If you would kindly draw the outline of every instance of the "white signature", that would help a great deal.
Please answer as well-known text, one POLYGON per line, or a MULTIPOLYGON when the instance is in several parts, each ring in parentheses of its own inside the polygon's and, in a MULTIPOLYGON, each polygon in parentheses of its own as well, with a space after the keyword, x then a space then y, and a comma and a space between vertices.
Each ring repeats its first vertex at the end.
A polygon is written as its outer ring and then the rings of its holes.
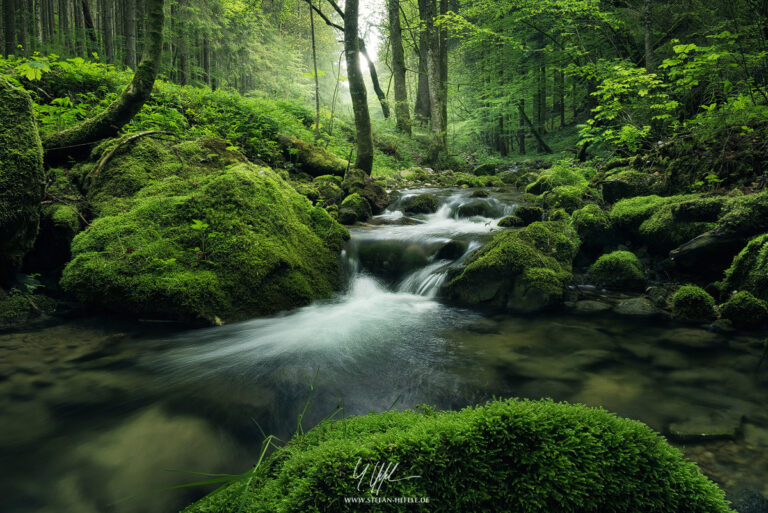
POLYGON ((368 463, 358 472, 363 458, 359 458, 351 477, 358 480, 357 489, 359 491, 367 475, 369 476, 368 485, 370 491, 374 496, 378 494, 384 482, 396 482, 406 480, 421 478, 422 476, 418 475, 414 475, 396 479, 392 478, 400 463, 385 462, 387 463, 377 462, 372 466, 368 463))

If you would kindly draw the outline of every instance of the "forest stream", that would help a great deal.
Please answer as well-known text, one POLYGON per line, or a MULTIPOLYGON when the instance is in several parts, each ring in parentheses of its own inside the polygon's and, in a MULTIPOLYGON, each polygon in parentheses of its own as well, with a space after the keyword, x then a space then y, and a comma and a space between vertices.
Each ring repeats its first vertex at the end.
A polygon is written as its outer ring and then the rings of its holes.
POLYGON ((342 257, 348 282, 345 293, 284 314, 194 331, 159 322, 135 322, 105 317, 53 321, 24 330, 0 332, 0 443, 6 456, 0 464, 3 510, 19 512, 113 512, 176 511, 208 490, 202 487, 132 496, 203 478, 190 472, 240 473, 256 462, 264 432, 287 440, 301 425, 305 431, 343 405, 340 416, 429 405, 442 409, 457 409, 498 397, 546 398, 601 406, 622 416, 638 419, 667 435, 714 480, 729 492, 745 485, 768 494, 768 414, 760 403, 768 396, 768 385, 755 374, 763 352, 762 340, 745 334, 717 334, 702 327, 616 314, 608 306, 592 313, 573 305, 559 313, 495 316, 444 305, 439 294, 448 272, 496 231, 498 220, 514 212, 521 194, 488 189, 486 198, 471 189, 430 189, 441 201, 436 213, 408 217, 399 209, 403 198, 423 190, 407 191, 365 227, 355 227, 342 257))

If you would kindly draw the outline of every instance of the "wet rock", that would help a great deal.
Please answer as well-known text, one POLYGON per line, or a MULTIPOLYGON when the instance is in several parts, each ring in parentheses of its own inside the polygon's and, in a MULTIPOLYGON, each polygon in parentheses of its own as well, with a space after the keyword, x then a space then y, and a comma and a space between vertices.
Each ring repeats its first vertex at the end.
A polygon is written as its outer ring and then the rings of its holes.
POLYGON ((496 174, 498 166, 496 164, 486 163, 478 166, 474 168, 472 172, 476 176, 491 176, 496 174))
POLYGON ((396 218, 384 217, 374 217, 367 222, 373 225, 416 225, 421 224, 424 222, 419 220, 404 216, 396 218))
POLYGON ((723 346, 725 342, 721 337, 716 334, 701 329, 689 328, 679 328, 664 333, 661 339, 663 343, 670 345, 698 350, 710 349, 723 346))
POLYGON ((467 244, 456 240, 451 240, 439 249, 435 257, 438 260, 442 259, 455 260, 462 256, 467 250, 467 244))
POLYGON ((692 443, 716 440, 735 440, 740 436, 743 416, 729 412, 710 412, 710 413, 687 418, 679 422, 674 422, 669 425, 667 436, 674 441, 685 443, 692 443))
POLYGON ((541 207, 532 206, 526 205, 521 205, 515 210, 514 215, 520 218, 526 226, 534 222, 542 220, 544 211, 541 207))
POLYGON ((744 438, 747 443, 754 446, 768 448, 768 429, 764 427, 749 423, 745 423, 743 427, 744 438))
POLYGON ((486 198, 490 196, 490 194, 485 190, 480 189, 474 191, 470 194, 470 198, 486 198))
POLYGON ((582 300, 574 303, 572 308, 574 312, 587 314, 591 313, 602 312, 607 311, 612 309, 611 305, 601 301, 591 300, 582 300))
POLYGON ((472 322, 465 327, 466 330, 474 333, 483 334, 496 334, 500 333, 499 323, 489 319, 479 319, 472 322))
POLYGON ((660 313, 659 309, 654 306, 649 300, 643 297, 639 297, 626 300, 619 303, 614 309, 615 312, 622 315, 635 316, 654 316, 660 313))
POLYGON ((488 217, 490 218, 494 217, 494 209, 490 203, 480 199, 476 199, 460 206, 457 211, 459 216, 466 218, 476 216, 488 217))
POLYGON ((741 488, 730 494, 725 497, 732 502, 731 507, 738 513, 768 513, 768 499, 756 490, 751 488, 741 488))
POLYGON ((517 216, 509 216, 505 217, 498 221, 497 226, 504 228, 515 227, 521 227, 526 226, 525 222, 517 216))
POLYGON ((404 212, 410 214, 428 214, 436 212, 438 208, 438 199, 434 194, 426 193, 405 198, 402 202, 401 207, 404 212))

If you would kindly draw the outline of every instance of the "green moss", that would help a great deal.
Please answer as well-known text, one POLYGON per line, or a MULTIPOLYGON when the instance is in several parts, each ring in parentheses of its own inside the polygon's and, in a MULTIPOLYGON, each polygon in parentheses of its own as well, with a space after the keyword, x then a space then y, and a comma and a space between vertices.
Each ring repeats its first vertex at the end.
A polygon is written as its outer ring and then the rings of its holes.
POLYGON ((584 205, 584 196, 587 190, 586 185, 578 185, 574 186, 568 185, 564 186, 558 186, 542 194, 540 201, 544 206, 550 209, 563 209, 570 214, 584 205))
POLYGON ((282 135, 277 138, 279 143, 284 149, 285 158, 294 164, 296 170, 307 173, 311 176, 333 175, 343 177, 346 170, 349 166, 348 162, 329 152, 324 149, 292 136, 286 135, 282 135))
POLYGON ((439 204, 437 197, 434 194, 428 193, 421 194, 407 197, 403 200, 401 205, 404 212, 410 214, 427 214, 436 212, 439 204))
POLYGON ((608 214, 595 204, 589 204, 581 209, 575 211, 572 216, 572 225, 582 241, 582 247, 590 251, 600 250, 604 249, 614 243, 615 239, 612 222, 608 214))
POLYGON ((518 311, 534 311, 561 303, 565 287, 571 280, 571 259, 578 249, 578 236, 564 223, 536 222, 519 231, 507 231, 497 234, 492 241, 471 256, 466 266, 457 273, 448 284, 448 294, 457 303, 473 305, 484 304, 497 308, 518 311))
POLYGON ((659 252, 667 252, 705 232, 716 227, 715 223, 701 222, 681 222, 676 220, 672 210, 678 205, 674 203, 668 203, 661 206, 647 219, 640 224, 638 231, 641 240, 652 250, 659 252))
POLYGON ((542 220, 544 212, 542 208, 534 206, 528 205, 520 205, 514 210, 514 215, 521 219, 526 226, 534 222, 542 220))
POLYGON ((0 283, 9 278, 21 265, 23 257, 33 246, 39 225, 39 207, 43 194, 44 173, 43 168, 43 152, 29 94, 21 89, 14 87, 4 78, 0 76, 0 150, 0 283))
POLYGON ((724 290, 728 291, 737 290, 744 290, 748 291, 760 299, 768 301, 768 234, 763 234, 752 239, 734 259, 731 266, 725 271, 724 290))
POLYGON ((340 177, 329 175, 324 175, 314 179, 312 183, 318 195, 317 201, 324 205, 329 205, 336 204, 344 198, 344 192, 341 186, 343 181, 340 177))
POLYGON ((611 253, 603 255, 590 267, 588 275, 591 281, 597 285, 614 289, 624 289, 637 290, 642 289, 645 283, 645 277, 641 263, 633 253, 628 251, 615 251, 611 253))
POLYGON ((577 234, 569 224, 564 222, 540 221, 531 224, 523 230, 519 232, 521 239, 531 244, 544 254, 555 258, 562 264, 569 267, 579 248, 581 242, 577 234))
POLYGON ((524 513, 608 511, 699 513, 730 513, 722 491, 708 479, 677 449, 670 446, 663 437, 639 422, 615 416, 603 410, 562 403, 508 399, 492 401, 483 406, 465 408, 458 412, 412 411, 376 413, 323 423, 274 453, 250 475, 248 493, 243 493, 244 481, 235 482, 187 508, 184 513, 270 512, 363 511, 357 507, 344 505, 344 497, 371 496, 367 485, 372 466, 378 462, 397 464, 397 473, 381 490, 380 497, 429 497, 429 504, 388 507, 385 503, 366 505, 365 511, 439 511, 468 512, 505 510, 524 513), (361 486, 351 477, 356 469, 359 474, 366 465, 370 466, 361 486), (413 479, 396 479, 409 476, 420 476, 413 479))
POLYGON ((603 198, 606 203, 613 203, 620 199, 653 194, 661 188, 660 179, 650 174, 632 170, 623 169, 607 177, 600 184, 602 194, 603 198))
POLYGON ((526 225, 525 221, 524 221, 519 217, 515 215, 509 216, 503 218, 498 221, 497 225, 504 228, 513 227, 522 227, 526 225))
POLYGON ((5 295, 0 289, 0 328, 12 327, 21 324, 39 316, 39 315, 53 311, 55 308, 55 301, 46 296, 34 294, 27 294, 12 288, 9 294, 5 295))
POLYGON ((730 320, 735 327, 749 329, 759 327, 768 323, 768 303, 758 298, 746 291, 741 291, 731 296, 726 303, 720 306, 720 313, 722 318, 730 320))
POLYGON ((717 315, 715 309, 715 302, 711 295, 698 286, 690 285, 686 285, 679 288, 674 294, 672 298, 672 310, 675 317, 685 320, 698 321, 705 321, 715 319, 717 315))
POLYGON ((339 219, 344 224, 353 224, 358 221, 365 221, 371 217, 371 209, 369 204, 363 197, 356 193, 354 193, 346 197, 341 203, 339 211, 339 219))
POLYGON ((588 181, 586 177, 594 170, 588 169, 582 169, 577 167, 570 161, 562 161, 552 167, 541 172, 538 178, 534 182, 527 185, 526 192, 538 195, 561 186, 574 186, 586 188, 588 181))
POLYGON ((196 174, 187 178, 169 177, 144 188, 134 196, 125 212, 96 219, 89 228, 75 238, 72 245, 73 259, 64 270, 61 285, 81 301, 128 313, 185 319, 198 318, 212 322, 220 318, 226 320, 269 313, 305 304, 315 298, 328 296, 339 284, 338 254, 348 233, 323 210, 313 206, 270 169, 242 163, 214 175, 196 174))

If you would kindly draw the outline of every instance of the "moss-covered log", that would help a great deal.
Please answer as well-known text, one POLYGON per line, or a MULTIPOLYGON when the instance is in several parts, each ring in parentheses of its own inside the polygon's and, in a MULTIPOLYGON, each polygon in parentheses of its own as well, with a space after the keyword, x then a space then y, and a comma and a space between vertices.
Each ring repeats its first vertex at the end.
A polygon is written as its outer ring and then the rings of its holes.
POLYGON ((102 112, 78 125, 46 137, 44 141, 46 163, 52 164, 61 163, 69 157, 87 155, 92 144, 104 139, 116 136, 119 130, 130 121, 142 107, 151 94, 162 56, 164 14, 163 10, 164 0, 146 0, 146 19, 143 55, 131 82, 123 91, 121 95, 102 112))

